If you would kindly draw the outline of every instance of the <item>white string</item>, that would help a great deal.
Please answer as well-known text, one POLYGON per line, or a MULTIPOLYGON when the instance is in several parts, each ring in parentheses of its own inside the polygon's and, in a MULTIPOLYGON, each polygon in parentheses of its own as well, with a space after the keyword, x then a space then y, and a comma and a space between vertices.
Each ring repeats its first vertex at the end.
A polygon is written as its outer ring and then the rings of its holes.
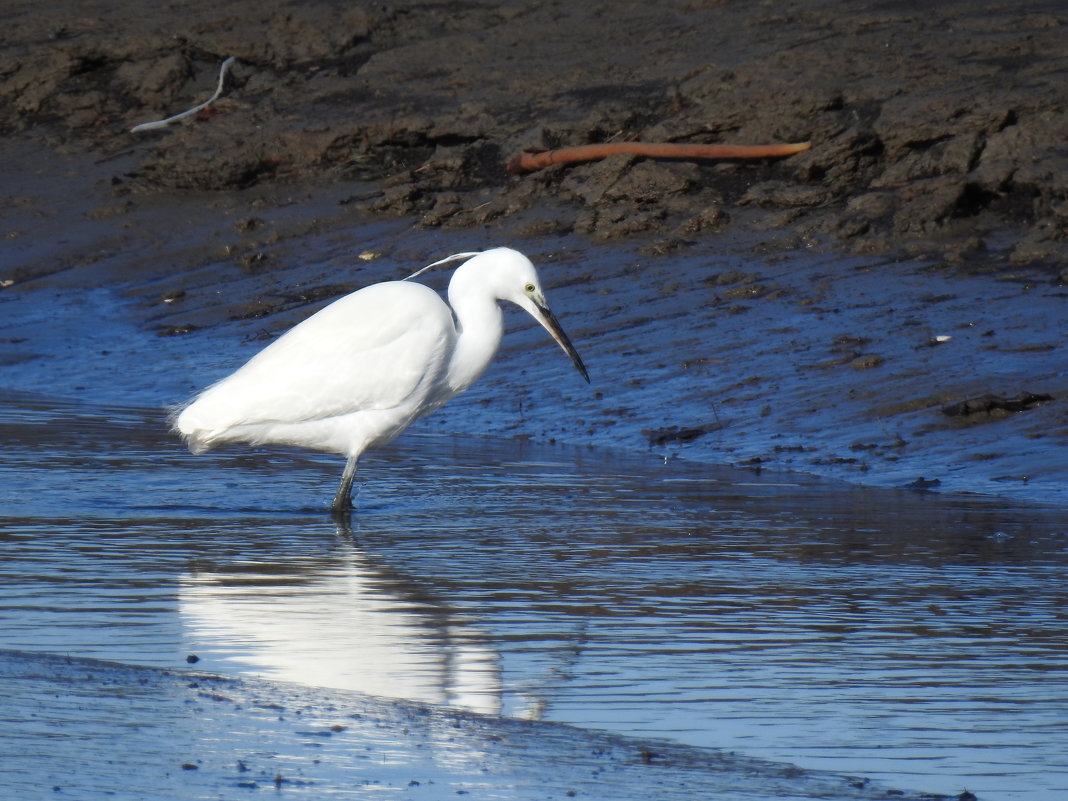
POLYGON ((211 104, 219 97, 223 89, 226 73, 236 58, 231 56, 223 61, 220 68, 217 87, 213 95, 206 101, 185 111, 165 119, 140 124, 130 129, 130 133, 162 128, 174 122, 195 114, 211 104))

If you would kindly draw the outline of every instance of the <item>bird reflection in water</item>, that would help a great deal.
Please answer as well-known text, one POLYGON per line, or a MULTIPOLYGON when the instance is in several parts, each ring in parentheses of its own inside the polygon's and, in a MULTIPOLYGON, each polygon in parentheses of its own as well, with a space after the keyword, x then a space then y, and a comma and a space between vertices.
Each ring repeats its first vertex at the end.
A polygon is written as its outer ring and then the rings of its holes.
POLYGON ((220 571, 198 571, 180 575, 179 606, 187 647, 205 659, 204 666, 225 672, 227 662, 240 674, 454 707, 495 715, 502 709, 499 658, 479 631, 463 616, 428 597, 418 586, 373 564, 357 547, 346 543, 337 554, 275 563, 241 562, 220 571))

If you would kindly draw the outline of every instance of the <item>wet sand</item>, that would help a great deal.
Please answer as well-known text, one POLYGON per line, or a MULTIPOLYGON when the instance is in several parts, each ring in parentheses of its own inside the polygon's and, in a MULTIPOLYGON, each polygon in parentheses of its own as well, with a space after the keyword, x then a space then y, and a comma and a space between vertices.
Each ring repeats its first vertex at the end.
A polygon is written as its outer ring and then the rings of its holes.
POLYGON ((323 693, 296 685, 224 678, 192 672, 179 673, 84 659, 0 651, 0 668, 14 691, 6 700, 5 716, 15 729, 0 736, 0 748, 13 748, 0 771, 5 789, 23 799, 59 797, 130 799, 228 797, 257 790, 283 792, 289 797, 363 797, 371 791, 379 798, 413 799, 464 796, 514 799, 579 798, 632 800, 710 797, 731 801, 782 798, 931 801, 945 796, 896 792, 862 778, 816 771, 661 741, 641 741, 554 724, 540 724, 337 692, 323 693), (115 743, 122 742, 122 759, 116 759, 115 743))

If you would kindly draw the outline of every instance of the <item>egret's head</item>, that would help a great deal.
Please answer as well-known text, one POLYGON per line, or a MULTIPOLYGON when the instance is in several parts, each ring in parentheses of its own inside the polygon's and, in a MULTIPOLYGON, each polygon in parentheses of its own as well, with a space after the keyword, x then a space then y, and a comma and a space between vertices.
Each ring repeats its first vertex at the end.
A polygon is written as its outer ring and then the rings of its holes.
POLYGON ((524 309, 541 324, 568 355, 588 383, 589 377, 583 362, 547 304, 536 269, 527 257, 515 250, 508 248, 497 248, 479 253, 457 269, 457 277, 463 272, 463 278, 487 285, 497 299, 510 301, 524 309))

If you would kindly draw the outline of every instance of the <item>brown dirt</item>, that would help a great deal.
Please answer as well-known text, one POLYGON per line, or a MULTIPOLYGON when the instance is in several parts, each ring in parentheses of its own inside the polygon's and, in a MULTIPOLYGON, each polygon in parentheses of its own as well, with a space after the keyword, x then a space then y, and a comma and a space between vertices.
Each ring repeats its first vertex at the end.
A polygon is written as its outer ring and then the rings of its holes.
POLYGON ((1068 67, 1064 9, 1059 2, 832 2, 519 3, 389 2, 360 7, 340 2, 251 3, 245 0, 132 6, 101 1, 49 4, 12 0, 0 14, 0 127, 8 144, 26 139, 91 156, 110 180, 109 194, 135 204, 146 194, 334 184, 359 179, 374 183, 352 206, 384 214, 414 216, 425 226, 487 226, 526 235, 572 232, 606 238, 646 235, 660 252, 743 223, 835 240, 856 251, 933 255, 978 271, 1026 264, 1059 274, 1068 254, 1068 156, 1063 146, 1068 120, 1062 81, 1068 67), (627 156, 520 177, 506 174, 506 160, 521 149, 626 140, 741 144, 812 140, 812 150, 780 161, 707 163, 641 161, 627 156), (129 134, 130 126, 190 107, 210 95, 220 61, 237 57, 226 93, 204 117, 157 132, 129 134))

